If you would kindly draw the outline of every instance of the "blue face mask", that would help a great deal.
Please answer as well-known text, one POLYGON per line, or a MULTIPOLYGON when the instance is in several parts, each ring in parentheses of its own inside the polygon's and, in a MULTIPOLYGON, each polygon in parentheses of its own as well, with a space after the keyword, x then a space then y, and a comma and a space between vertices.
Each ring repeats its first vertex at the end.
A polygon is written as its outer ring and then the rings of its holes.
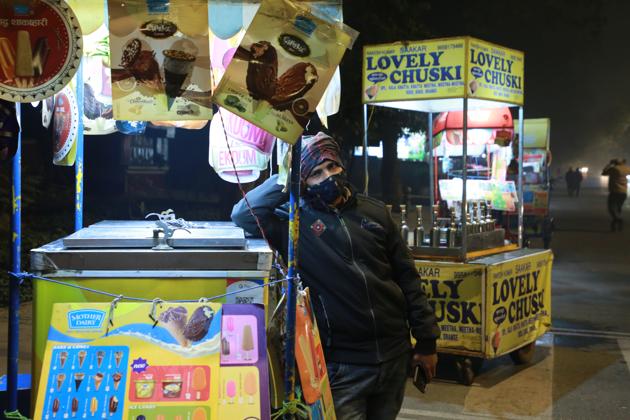
POLYGON ((318 184, 306 188, 306 197, 312 201, 319 201, 327 205, 330 205, 335 202, 338 198, 344 194, 346 182, 344 174, 342 173, 331 176, 318 184))

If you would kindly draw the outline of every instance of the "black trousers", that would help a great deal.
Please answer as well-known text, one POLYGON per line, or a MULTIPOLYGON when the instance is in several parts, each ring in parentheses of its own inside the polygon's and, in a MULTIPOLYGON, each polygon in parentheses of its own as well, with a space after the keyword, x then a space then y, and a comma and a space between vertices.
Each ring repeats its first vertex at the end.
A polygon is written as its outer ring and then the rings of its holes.
POLYGON ((608 198, 608 211, 612 218, 611 225, 611 230, 621 230, 623 227, 623 221, 621 217, 622 208, 625 201, 627 197, 627 193, 616 193, 610 192, 608 198))

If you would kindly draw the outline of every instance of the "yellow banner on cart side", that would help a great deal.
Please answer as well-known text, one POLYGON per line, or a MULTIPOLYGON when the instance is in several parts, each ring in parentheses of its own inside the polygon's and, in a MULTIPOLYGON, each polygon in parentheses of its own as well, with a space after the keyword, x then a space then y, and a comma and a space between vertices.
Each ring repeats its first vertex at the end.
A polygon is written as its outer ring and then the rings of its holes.
POLYGON ((489 266, 486 295, 486 335, 485 339, 486 353, 491 356, 498 356, 509 352, 531 342, 548 331, 551 325, 551 273, 553 257, 551 251, 547 250, 540 253, 513 261, 489 266))
POLYGON ((506 102, 514 104, 523 105, 524 101, 524 54, 519 51, 510 49, 472 38, 468 38, 467 59, 466 89, 467 97, 506 102))
POLYGON ((477 352, 481 352, 482 336, 482 294, 481 289, 484 266, 442 263, 430 261, 415 261, 421 278, 421 286, 434 310, 441 332, 441 337, 437 342, 438 350, 447 349, 462 349, 477 352))
POLYGON ((363 52, 363 82, 362 97, 363 103, 416 100, 463 97, 465 93, 464 81, 465 77, 465 38, 452 38, 417 42, 385 44, 365 46, 363 52))

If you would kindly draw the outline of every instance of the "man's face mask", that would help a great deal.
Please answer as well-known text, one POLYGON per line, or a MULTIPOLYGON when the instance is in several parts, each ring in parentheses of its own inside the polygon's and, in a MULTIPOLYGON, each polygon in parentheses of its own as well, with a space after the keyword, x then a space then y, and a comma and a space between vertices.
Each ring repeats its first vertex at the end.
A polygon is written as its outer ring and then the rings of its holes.
POLYGON ((345 172, 331 176, 318 184, 306 188, 306 195, 312 199, 318 199, 322 202, 327 205, 333 204, 336 200, 344 194, 346 182, 345 172))

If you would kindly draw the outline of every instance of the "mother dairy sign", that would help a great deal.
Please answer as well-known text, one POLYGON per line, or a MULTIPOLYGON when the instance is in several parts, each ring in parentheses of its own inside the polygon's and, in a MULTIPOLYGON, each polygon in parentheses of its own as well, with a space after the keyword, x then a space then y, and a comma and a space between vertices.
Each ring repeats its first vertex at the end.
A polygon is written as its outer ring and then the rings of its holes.
POLYGON ((524 56, 521 52, 501 47, 468 37, 374 45, 364 47, 363 74, 363 103, 372 103, 399 101, 457 98, 474 98, 518 104, 523 104, 523 70, 524 56))

